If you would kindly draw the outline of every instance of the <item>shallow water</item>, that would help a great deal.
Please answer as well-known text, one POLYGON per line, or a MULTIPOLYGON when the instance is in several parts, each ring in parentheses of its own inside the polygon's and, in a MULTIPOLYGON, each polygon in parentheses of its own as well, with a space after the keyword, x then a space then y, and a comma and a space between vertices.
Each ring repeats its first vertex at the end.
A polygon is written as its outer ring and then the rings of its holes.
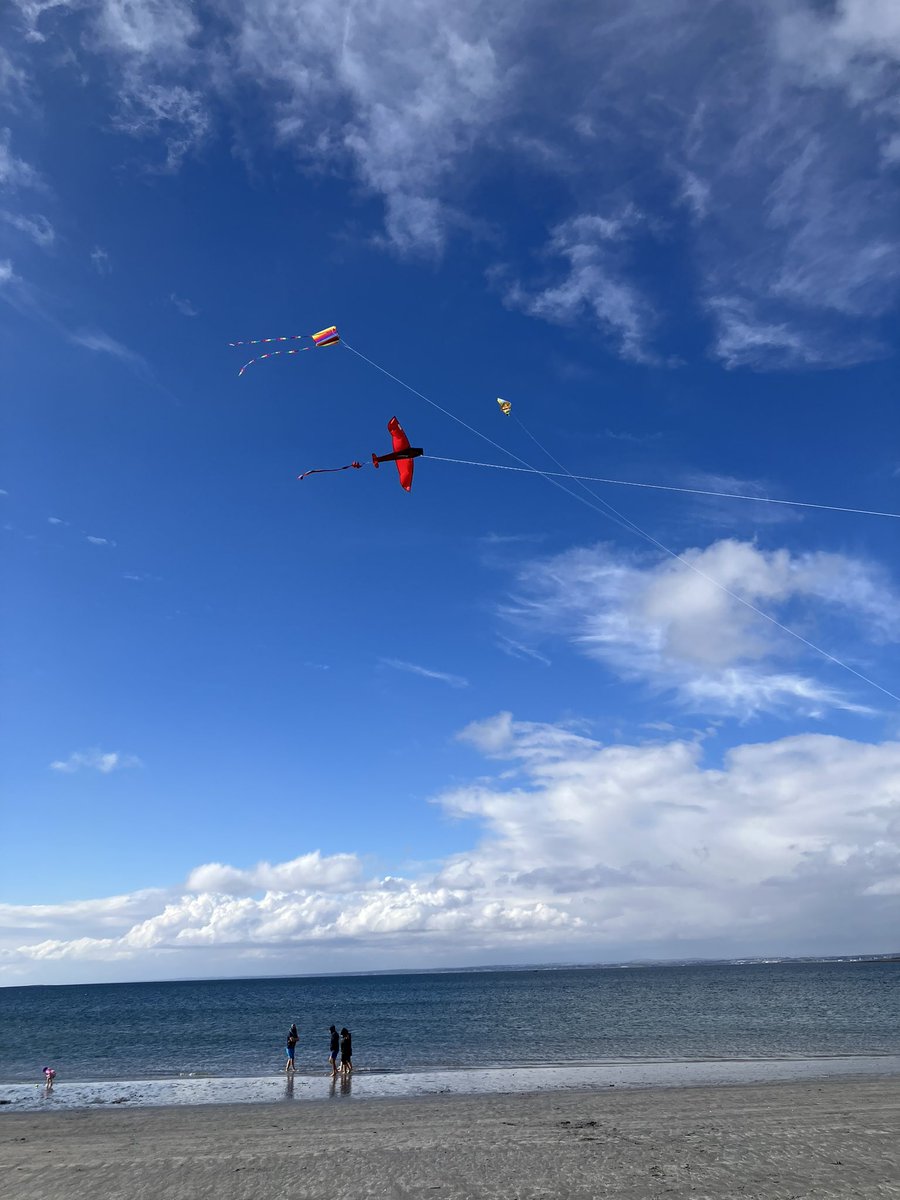
POLYGON ((356 1073, 349 1079, 331 1080, 328 1075, 263 1078, 206 1077, 170 1080, 58 1083, 48 1095, 41 1085, 0 1085, 0 1112, 51 1110, 121 1105, 132 1107, 242 1103, 260 1103, 413 1097, 433 1095, 464 1095, 646 1087, 672 1087, 783 1082, 820 1079, 900 1076, 900 1055, 817 1059, 607 1063, 581 1066, 481 1068, 405 1073, 356 1073))

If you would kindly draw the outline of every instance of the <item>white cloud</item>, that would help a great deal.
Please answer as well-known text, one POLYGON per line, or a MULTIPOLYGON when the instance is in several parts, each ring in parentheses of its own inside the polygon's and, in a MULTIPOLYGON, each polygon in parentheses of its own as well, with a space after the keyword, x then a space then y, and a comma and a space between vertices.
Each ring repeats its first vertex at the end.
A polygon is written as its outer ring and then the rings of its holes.
POLYGON ((362 882, 362 865, 355 854, 341 854, 325 857, 317 850, 285 863, 273 864, 262 862, 247 871, 218 863, 206 864, 193 870, 187 881, 187 888, 192 891, 226 893, 233 895, 249 894, 260 890, 285 892, 311 889, 339 891, 362 882))
POLYGON ((13 269, 11 261, 7 260, 0 260, 0 286, 11 283, 18 282, 18 278, 13 269))
POLYGON ((287 7, 278 0, 267 0, 249 7, 236 8, 238 64, 252 79, 265 83, 279 99, 276 110, 280 135, 308 160, 323 157, 339 162, 350 157, 366 184, 384 199, 386 232, 391 242, 403 251, 440 252, 449 226, 460 219, 448 197, 455 165, 464 160, 484 131, 490 129, 505 89, 505 74, 493 47, 506 21, 471 0, 440 8, 429 3, 386 0, 377 6, 348 6, 340 22, 321 0, 301 0, 287 7))
POLYGON ((85 535, 87 541, 93 545, 115 547, 116 545, 115 541, 104 537, 93 535, 85 535))
POLYGON ((306 853, 288 862, 243 868, 213 863, 195 869, 183 887, 49 906, 0 906, 0 967, 42 978, 40 963, 54 963, 55 979, 96 975, 98 963, 111 962, 124 978, 279 964, 313 970, 335 965, 350 947, 359 966, 637 957, 649 955, 841 952, 895 948, 897 883, 900 869, 900 743, 873 745, 809 733, 732 749, 721 763, 706 765, 700 742, 679 739, 607 746, 562 726, 517 721, 507 712, 469 726, 460 737, 496 763, 494 776, 445 792, 437 801, 448 816, 474 823, 472 847, 412 876, 365 877, 355 854, 306 853))
POLYGON ((97 246, 92 249, 90 255, 90 259, 93 266, 99 275, 107 275, 111 273, 112 268, 109 254, 103 247, 97 246))
POLYGON ((96 35, 105 47, 135 57, 161 60, 182 58, 188 53, 190 44, 199 31, 200 25, 190 5, 178 0, 103 0, 97 7, 96 35))
POLYGON ((163 137, 166 148, 166 169, 173 170, 179 166, 186 155, 204 141, 209 131, 211 122, 204 99, 198 92, 180 85, 151 83, 140 71, 132 70, 121 85, 122 106, 116 118, 117 128, 138 137, 163 137))
POLYGON ((47 218, 39 214, 28 216, 7 211, 0 211, 0 219, 26 235, 37 245, 43 248, 49 247, 55 241, 55 230, 47 218))
POLYGON ((713 352, 727 367, 756 366, 778 369, 796 365, 809 366, 848 365, 872 356, 872 346, 830 345, 816 332, 806 331, 789 320, 773 321, 760 318, 747 301, 737 296, 714 295, 707 300, 707 307, 714 319, 716 330, 713 352))
POLYGON ((183 315, 190 318, 198 316, 199 312, 189 299, 184 298, 177 296, 174 292, 170 296, 170 301, 179 312, 183 315))
POLYGON ((766 500, 779 498, 771 495, 773 488, 765 481, 707 472, 688 472, 683 476, 681 487, 697 489, 698 493, 690 499, 690 519, 695 524, 703 518, 721 528, 732 526, 746 531, 748 516, 756 527, 802 522, 804 514, 800 508, 780 503, 749 505, 736 505, 730 500, 722 498, 722 493, 766 500), (720 495, 702 495, 703 491, 720 495))
POLYGON ((833 706, 866 712, 834 686, 775 665, 779 659, 791 661, 799 650, 795 641, 737 600, 735 596, 785 623, 796 620, 806 629, 811 607, 849 624, 871 646, 900 640, 897 596, 878 567, 840 554, 814 553, 795 555, 786 550, 767 551, 735 539, 724 539, 703 549, 687 549, 681 555, 688 563, 623 556, 608 546, 572 550, 552 558, 531 562, 520 571, 515 599, 502 612, 503 620, 540 634, 567 637, 580 652, 599 661, 621 676, 673 692, 678 700, 696 711, 728 713, 742 717, 782 709, 816 715, 833 706))
POLYGON ((382 665, 392 669, 416 675, 425 678, 445 683, 454 688, 463 688, 468 687, 468 680, 460 676, 448 673, 432 670, 416 664, 391 658, 383 658, 379 660, 382 665))
POLYGON ((568 267, 563 280, 532 293, 516 283, 507 291, 507 302, 533 315, 558 324, 571 324, 587 313, 614 344, 621 357, 636 362, 656 361, 648 346, 654 316, 651 306, 632 283, 628 282, 622 245, 641 218, 631 209, 611 218, 594 215, 583 215, 566 221, 553 229, 549 244, 550 253, 566 260, 568 267))
POLYGON ((18 65, 4 48, 0 46, 0 95, 8 106, 27 94, 28 88, 28 75, 24 68, 18 65))
POLYGON ((139 767, 143 765, 140 759, 135 755, 118 752, 105 752, 98 749, 73 752, 67 759, 53 761, 49 768, 60 773, 72 774, 84 769, 95 770, 103 774, 109 774, 117 770, 139 767))
POLYGON ((11 189, 37 186, 40 182, 39 177, 34 169, 22 159, 16 157, 11 150, 11 132, 8 128, 0 129, 0 187, 11 189))
POLYGON ((497 638, 497 644, 502 651, 511 657, 536 661, 547 667, 552 665, 551 660, 545 655, 541 653, 534 648, 508 636, 502 635, 497 638))
POLYGON ((19 938, 38 934, 58 936, 64 931, 72 936, 98 937, 111 934, 124 934, 137 921, 148 919, 165 903, 168 893, 161 889, 149 889, 128 894, 96 899, 33 905, 0 904, 0 944, 7 930, 19 938))
POLYGON ((141 362, 140 356, 102 330, 82 330, 69 334, 69 339, 75 344, 95 352, 106 354, 124 361, 135 363, 141 362))

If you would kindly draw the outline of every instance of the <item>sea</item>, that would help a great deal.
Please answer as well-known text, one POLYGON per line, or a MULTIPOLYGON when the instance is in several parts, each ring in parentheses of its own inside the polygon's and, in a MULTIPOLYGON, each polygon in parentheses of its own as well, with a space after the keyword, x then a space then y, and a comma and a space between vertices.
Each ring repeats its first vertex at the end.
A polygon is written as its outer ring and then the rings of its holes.
POLYGON ((0 988, 0 1114, 24 1109, 112 1104, 144 1105, 249 1101, 272 1102, 581 1088, 689 1085, 868 1075, 900 1075, 900 961, 720 964, 528 969, 0 988), (330 1024, 352 1030, 354 1072, 349 1080, 331 1081, 327 1061, 330 1024), (285 1078, 284 1039, 292 1021, 300 1029, 296 1076, 285 1078), (57 1082, 49 1096, 40 1084, 46 1064, 57 1070, 57 1082))

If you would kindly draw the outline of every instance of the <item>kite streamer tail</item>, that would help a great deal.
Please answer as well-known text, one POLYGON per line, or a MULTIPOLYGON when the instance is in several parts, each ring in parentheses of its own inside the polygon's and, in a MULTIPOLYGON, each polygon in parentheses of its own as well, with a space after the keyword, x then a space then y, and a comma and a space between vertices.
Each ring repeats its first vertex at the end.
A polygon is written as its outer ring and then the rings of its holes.
POLYGON ((306 346, 304 347, 271 351, 258 356, 250 360, 242 366, 238 373, 239 377, 243 375, 250 366, 269 358, 281 355, 295 355, 310 349, 310 347, 306 346))
POLYGON ((342 467, 325 469, 311 469, 297 476, 297 480, 302 480, 311 475, 322 473, 334 473, 350 469, 361 469, 363 465, 361 462, 355 461, 342 467))
POLYGON ((256 345, 306 339, 309 335, 304 334, 300 335, 290 335, 253 339, 249 339, 228 343, 229 347, 233 348, 248 345, 256 345))

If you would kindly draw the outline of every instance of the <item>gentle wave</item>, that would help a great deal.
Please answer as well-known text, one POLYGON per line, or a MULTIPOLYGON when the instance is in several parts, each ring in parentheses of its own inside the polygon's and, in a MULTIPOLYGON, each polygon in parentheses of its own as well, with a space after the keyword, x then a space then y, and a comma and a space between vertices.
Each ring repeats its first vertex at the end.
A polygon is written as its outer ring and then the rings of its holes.
POLYGON ((309 1102, 421 1097, 431 1095, 473 1095, 551 1091, 768 1083, 858 1076, 900 1076, 900 1055, 843 1056, 806 1058, 608 1062, 596 1064, 415 1071, 355 1071, 349 1080, 300 1074, 290 1077, 243 1078, 202 1076, 113 1082, 57 1082, 51 1094, 45 1093, 42 1085, 15 1084, 0 1087, 0 1113, 43 1110, 60 1111, 106 1105, 137 1107, 248 1103, 309 1102))

